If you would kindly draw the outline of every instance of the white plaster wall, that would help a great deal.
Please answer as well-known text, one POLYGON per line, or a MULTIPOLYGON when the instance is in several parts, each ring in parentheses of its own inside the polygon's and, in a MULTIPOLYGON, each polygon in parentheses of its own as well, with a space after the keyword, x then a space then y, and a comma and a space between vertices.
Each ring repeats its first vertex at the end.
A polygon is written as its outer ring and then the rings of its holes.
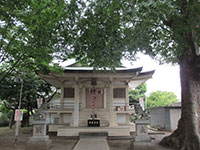
POLYGON ((165 109, 163 108, 151 108, 150 111, 150 121, 151 119, 150 123, 152 127, 157 127, 164 128, 165 126, 165 109))
POLYGON ((63 120, 64 124, 72 123, 71 122, 71 120, 72 114, 63 114, 63 120))
POLYGON ((84 108, 86 107, 86 88, 84 88, 86 87, 82 88, 81 92, 82 90, 82 95, 80 95, 80 100, 81 98, 80 102, 81 100, 81 107, 84 108))
POLYGON ((124 98, 120 98, 122 99, 115 99, 113 100, 113 104, 114 108, 116 106, 125 106, 126 99, 124 98))
POLYGON ((164 128, 167 130, 172 130, 170 129, 171 127, 170 123, 171 125, 170 120, 170 108, 166 107, 168 108, 164 107, 165 112, 164 113, 165 116, 164 117, 165 121, 164 119, 164 128))
POLYGON ((117 123, 120 124, 126 124, 126 114, 117 114, 117 123))
POLYGON ((125 82, 123 81, 114 81, 113 84, 114 88, 120 86, 125 86, 125 82))
MULTIPOLYGON (((60 103, 61 97, 60 99, 61 95, 62 94, 58 93, 51 99, 50 103, 60 103)), ((60 91, 59 90, 59 92, 60 92, 60 91)))
POLYGON ((181 116, 181 108, 179 109, 170 109, 170 118, 171 128, 169 129, 174 130, 177 128, 178 125, 178 122, 181 116))
POLYGON ((48 124, 52 123, 50 121, 50 114, 48 112, 46 115, 46 120, 47 124, 48 124))
POLYGON ((74 106, 74 99, 66 99, 65 97, 64 102, 64 108, 73 108, 74 106))
POLYGON ((163 107, 159 107, 157 108, 151 108, 150 110, 151 122, 151 126, 154 127, 158 127, 163 128, 167 130, 170 130, 171 131, 176 129, 178 124, 178 120, 180 119, 181 113, 181 108, 177 108, 163 107))
POLYGON ((109 88, 106 88, 106 92, 107 90, 106 95, 106 101, 107 99, 106 104, 107 108, 109 108, 110 104, 109 100, 110 102, 110 99, 109 94, 110 96, 109 88))
POLYGON ((59 115, 57 114, 51 114, 50 117, 52 118, 49 118, 50 124, 59 124, 59 115))
POLYGON ((63 84, 67 87, 74 87, 72 85, 76 84, 75 83, 75 81, 68 81, 63 84))

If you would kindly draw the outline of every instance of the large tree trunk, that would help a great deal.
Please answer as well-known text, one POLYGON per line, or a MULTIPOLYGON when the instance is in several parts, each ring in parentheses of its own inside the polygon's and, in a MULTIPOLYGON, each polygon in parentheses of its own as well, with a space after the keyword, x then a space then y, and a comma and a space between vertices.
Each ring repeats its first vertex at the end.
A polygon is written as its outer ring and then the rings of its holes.
POLYGON ((198 61, 195 61, 195 59, 188 56, 183 56, 185 57, 180 58, 180 63, 179 61, 180 67, 181 87, 182 109, 181 119, 179 121, 178 128, 169 136, 164 138, 160 143, 161 145, 182 150, 200 150, 200 75, 199 73, 200 65, 198 61))

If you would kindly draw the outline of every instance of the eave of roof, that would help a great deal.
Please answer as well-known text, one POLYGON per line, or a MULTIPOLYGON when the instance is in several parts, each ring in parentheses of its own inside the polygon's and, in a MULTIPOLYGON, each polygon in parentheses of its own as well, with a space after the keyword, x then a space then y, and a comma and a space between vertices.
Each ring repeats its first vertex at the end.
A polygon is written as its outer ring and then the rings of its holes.
POLYGON ((142 72, 141 74, 141 71, 137 77, 139 79, 145 78, 148 77, 152 77, 153 73, 154 75, 155 70, 151 70, 153 71, 142 72))
POLYGON ((112 70, 108 68, 105 69, 107 70, 102 69, 94 70, 94 68, 90 67, 66 67, 64 71, 64 73, 106 73, 110 72, 111 73, 132 73, 139 72, 139 74, 142 70, 142 67, 134 68, 128 68, 130 69, 124 68, 117 68, 114 70, 112 70))

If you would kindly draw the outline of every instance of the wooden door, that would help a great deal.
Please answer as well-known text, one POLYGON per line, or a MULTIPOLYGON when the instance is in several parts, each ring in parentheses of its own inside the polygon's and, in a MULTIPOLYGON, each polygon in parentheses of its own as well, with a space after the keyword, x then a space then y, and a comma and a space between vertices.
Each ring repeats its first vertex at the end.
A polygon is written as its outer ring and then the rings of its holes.
POLYGON ((86 108, 92 108, 92 98, 94 98, 94 108, 104 108, 104 95, 103 88, 95 88, 95 91, 93 95, 92 90, 92 88, 87 88, 86 91, 86 108))

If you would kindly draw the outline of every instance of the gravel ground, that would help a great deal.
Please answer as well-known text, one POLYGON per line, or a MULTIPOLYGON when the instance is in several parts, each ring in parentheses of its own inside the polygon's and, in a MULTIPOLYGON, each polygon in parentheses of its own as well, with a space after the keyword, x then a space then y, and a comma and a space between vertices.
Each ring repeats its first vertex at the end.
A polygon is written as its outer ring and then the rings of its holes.
MULTIPOLYGON (((25 132, 20 132, 17 142, 14 141, 14 134, 13 132, 5 135, 0 135, 0 150, 31 150, 31 146, 27 148, 27 143, 29 139, 32 135, 32 130, 29 130, 25 132)), ((63 137, 59 137, 50 134, 50 138, 52 142, 51 142, 49 150, 72 150, 78 141, 78 139, 77 137, 71 138, 63 137)), ((133 150, 134 148, 132 140, 128 139, 121 139, 119 138, 115 139, 111 139, 109 137, 107 141, 110 148, 110 150, 133 150)), ((169 150, 171 149, 164 148, 156 144, 161 140, 161 139, 169 133, 160 134, 155 132, 151 134, 151 138, 152 136, 154 140, 153 144, 156 145, 152 147, 156 150, 169 150)), ((35 149, 33 150, 43 150, 39 148, 35 149)))

